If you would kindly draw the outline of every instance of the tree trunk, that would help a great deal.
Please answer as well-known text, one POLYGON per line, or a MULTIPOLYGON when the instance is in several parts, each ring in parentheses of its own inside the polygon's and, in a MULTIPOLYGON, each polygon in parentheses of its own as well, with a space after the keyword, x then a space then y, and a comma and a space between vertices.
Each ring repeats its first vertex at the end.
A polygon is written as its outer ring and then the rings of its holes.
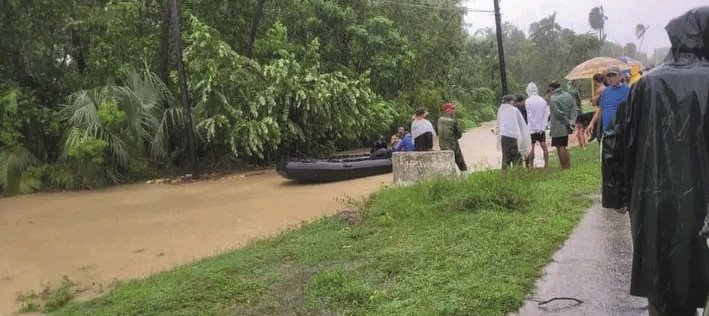
POLYGON ((161 29, 161 38, 159 51, 158 58, 158 75, 161 81, 167 86, 169 85, 169 64, 170 42, 170 28, 171 24, 170 21, 171 17, 170 4, 170 0, 166 0, 164 4, 164 14, 161 29))
POLYGON ((177 65, 180 84, 181 96, 182 102, 186 113, 186 126, 188 142, 188 148, 193 179, 198 177, 198 167, 196 158, 193 126, 192 109, 189 99, 188 90, 184 65, 180 30, 177 0, 169 0, 170 2, 171 21, 173 33, 177 65))
POLYGON ((81 43, 79 32, 73 27, 70 30, 70 54, 75 60, 77 64, 79 72, 82 73, 86 70, 86 62, 81 43))
POLYGON ((253 53, 253 48, 255 40, 257 29, 258 31, 258 26, 263 15, 264 8, 266 0, 257 0, 252 18, 251 24, 251 28, 249 34, 249 40, 245 56, 252 59, 253 53))

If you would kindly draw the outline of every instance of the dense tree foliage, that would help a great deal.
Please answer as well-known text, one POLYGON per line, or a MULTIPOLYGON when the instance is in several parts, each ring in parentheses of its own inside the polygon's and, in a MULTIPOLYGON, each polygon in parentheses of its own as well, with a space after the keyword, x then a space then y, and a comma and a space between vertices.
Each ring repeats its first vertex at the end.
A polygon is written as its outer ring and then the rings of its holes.
MULTIPOLYGON (((493 31, 487 29, 470 35, 463 22, 465 11, 460 0, 430 1, 431 7, 402 6, 395 2, 359 0, 179 0, 188 88, 193 104, 193 125, 185 124, 186 112, 180 103, 173 44, 164 0, 0 0, 0 75, 0 190, 8 194, 47 188, 89 188, 186 170, 187 152, 186 132, 192 129, 197 137, 197 153, 201 167, 230 167, 242 162, 261 163, 297 155, 326 155, 338 150, 360 146, 409 122, 414 107, 426 106, 436 121, 443 101, 453 100, 459 104, 461 118, 469 125, 494 118, 499 72, 493 31)), ((553 14, 529 27, 529 35, 509 24, 504 27, 512 89, 520 93, 527 82, 559 79, 574 65, 601 52, 602 45, 596 36, 575 33, 557 24, 553 14)))

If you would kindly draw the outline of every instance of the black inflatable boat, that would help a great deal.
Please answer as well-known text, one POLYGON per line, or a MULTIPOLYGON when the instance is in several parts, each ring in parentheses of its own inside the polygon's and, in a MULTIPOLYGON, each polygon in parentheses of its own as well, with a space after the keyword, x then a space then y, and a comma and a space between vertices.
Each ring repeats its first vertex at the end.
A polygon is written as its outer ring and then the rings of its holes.
POLYGON ((391 159, 387 158, 381 159, 372 159, 369 154, 364 154, 360 155, 356 155, 335 157, 323 159, 291 159, 278 165, 277 171, 282 177, 293 180, 303 182, 328 182, 345 180, 388 173, 392 172, 392 164, 391 159))

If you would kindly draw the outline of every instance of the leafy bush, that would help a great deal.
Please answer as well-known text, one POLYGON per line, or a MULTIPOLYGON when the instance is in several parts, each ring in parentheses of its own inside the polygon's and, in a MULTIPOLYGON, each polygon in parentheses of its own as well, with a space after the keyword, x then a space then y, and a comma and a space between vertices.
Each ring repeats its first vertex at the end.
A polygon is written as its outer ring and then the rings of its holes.
POLYGON ((43 164, 30 167, 22 174, 32 179, 38 179, 42 187, 37 189, 55 189, 62 190, 66 189, 71 190, 82 188, 81 179, 76 173, 75 168, 70 167, 66 162, 62 164, 43 164))
MULTIPOLYGON (((169 119, 170 109, 162 109, 162 102, 170 98, 163 84, 148 69, 141 72, 132 71, 127 75, 124 86, 109 85, 91 90, 83 90, 72 94, 60 112, 68 127, 66 131, 62 157, 64 165, 77 175, 79 187, 93 188, 121 182, 126 179, 125 175, 133 168, 143 163, 145 158, 150 156, 159 158, 166 156, 165 140, 171 127, 179 125, 169 119)), ((68 184, 74 187, 76 182, 70 180, 62 174, 57 174, 59 181, 52 181, 53 184, 68 184)))
POLYGON ((287 32, 284 26, 277 24, 256 44, 260 51, 266 47, 273 52, 273 60, 265 66, 238 54, 222 40, 216 30, 204 24, 195 17, 191 17, 191 32, 187 39, 190 44, 185 51, 185 57, 189 66, 190 88, 197 101, 195 112, 198 133, 205 145, 225 152, 228 147, 235 156, 264 158, 275 154, 286 155, 294 154, 315 155, 327 153, 336 148, 342 148, 388 129, 395 115, 390 103, 379 100, 371 89, 368 77, 364 75, 351 78, 339 72, 321 73, 319 66, 319 42, 313 39, 306 48, 287 42, 287 32), (296 53, 301 53, 306 57, 302 62, 297 60, 296 53))
POLYGON ((42 184, 30 174, 24 172, 37 163, 37 159, 26 149, 20 146, 13 147, 3 148, 0 152, 0 188, 5 194, 12 195, 20 193, 28 193, 37 190, 42 184))
POLYGON ((41 181, 33 175, 24 173, 40 162, 38 158, 46 155, 44 144, 28 136, 35 134, 39 128, 45 132, 51 131, 57 127, 48 112, 43 107, 38 106, 31 95, 23 92, 19 88, 12 86, 4 86, 0 84, 0 192, 9 195, 33 192, 41 188, 41 181))

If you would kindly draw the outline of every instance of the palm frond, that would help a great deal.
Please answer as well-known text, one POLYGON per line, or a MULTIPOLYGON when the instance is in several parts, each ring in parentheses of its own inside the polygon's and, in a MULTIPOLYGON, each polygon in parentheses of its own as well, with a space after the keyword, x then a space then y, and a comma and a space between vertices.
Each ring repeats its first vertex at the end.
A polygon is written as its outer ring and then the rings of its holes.
POLYGON ((48 176, 49 182, 52 187, 58 188, 71 189, 75 189, 79 188, 79 182, 76 176, 70 170, 65 167, 52 166, 55 167, 51 169, 48 176))
POLYGON ((5 148, 0 151, 0 187, 7 195, 13 195, 24 191, 34 186, 35 182, 27 176, 23 177, 23 173, 30 167, 37 164, 38 162, 37 158, 25 148, 20 146, 14 146, 16 147, 5 148))
POLYGON ((100 125, 100 122, 97 111, 97 102, 90 91, 82 90, 71 94, 68 99, 68 103, 61 107, 60 114, 64 119, 68 120, 69 124, 73 126, 100 125))
POLYGON ((165 85, 161 82, 159 78, 146 67, 141 71, 132 71, 128 73, 125 81, 125 85, 114 89, 115 94, 119 100, 120 109, 127 114, 129 127, 133 136, 135 143, 132 147, 142 152, 144 142, 152 143, 156 135, 160 128, 161 123, 160 118, 162 110, 162 102, 170 99, 170 95, 165 85))
POLYGON ((79 145, 91 139, 98 139, 103 132, 101 126, 94 125, 79 127, 81 126, 73 126, 69 128, 65 134, 64 139, 64 143, 62 152, 60 158, 65 160, 69 155, 69 151, 79 145))
POLYGON ((165 83, 161 80, 157 74, 151 71, 149 65, 145 62, 139 73, 143 81, 149 84, 154 89, 159 92, 159 97, 161 101, 172 101, 173 98, 169 89, 165 83))
POLYGON ((89 126, 85 128, 81 128, 74 126, 67 131, 65 138, 64 148, 61 156, 62 160, 68 157, 69 150, 81 144, 92 140, 99 139, 106 141, 109 153, 116 161, 121 166, 126 166, 130 163, 131 156, 125 141, 111 132, 104 129, 100 126, 89 126))
POLYGON ((163 158, 167 156, 167 146, 170 134, 179 129, 185 128, 186 124, 185 123, 184 109, 173 107, 164 110, 161 118, 157 126, 154 136, 150 142, 150 150, 153 157, 163 158))
MULTIPOLYGON (((149 140, 151 136, 150 128, 155 128, 155 125, 151 126, 144 124, 146 117, 152 115, 150 110, 146 114, 146 108, 150 109, 151 105, 142 103, 145 102, 154 102, 151 96, 143 95, 138 95, 141 94, 149 93, 144 91, 136 91, 129 87, 115 87, 114 92, 117 98, 119 109, 126 114, 128 127, 133 135, 136 142, 137 147, 143 147, 140 143, 144 140, 149 140)), ((139 88, 144 90, 144 88, 139 88)))
POLYGON ((125 142, 119 137, 109 132, 105 132, 103 136, 104 136, 109 146, 109 150, 111 154, 117 161, 119 165, 124 166, 128 166, 131 159, 130 154, 125 142))

